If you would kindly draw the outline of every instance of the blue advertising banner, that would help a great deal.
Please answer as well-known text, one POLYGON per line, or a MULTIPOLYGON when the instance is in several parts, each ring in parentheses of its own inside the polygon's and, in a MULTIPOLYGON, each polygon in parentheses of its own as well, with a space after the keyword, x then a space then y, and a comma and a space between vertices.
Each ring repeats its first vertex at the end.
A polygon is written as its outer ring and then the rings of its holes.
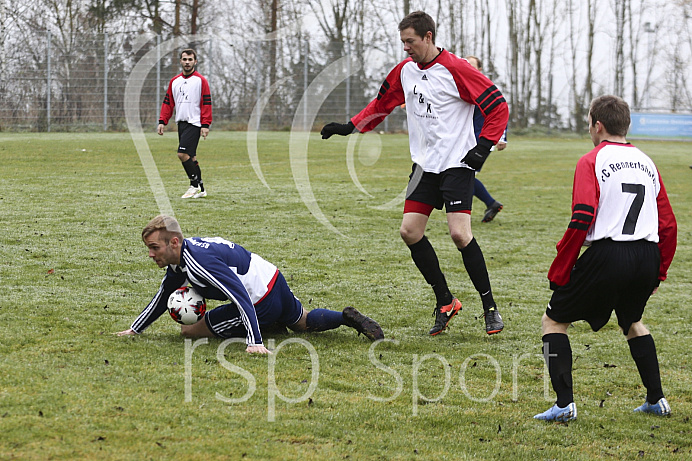
POLYGON ((692 115, 677 114, 641 113, 632 112, 631 115, 631 125, 628 136, 635 137, 680 138, 687 138, 692 139, 692 115))

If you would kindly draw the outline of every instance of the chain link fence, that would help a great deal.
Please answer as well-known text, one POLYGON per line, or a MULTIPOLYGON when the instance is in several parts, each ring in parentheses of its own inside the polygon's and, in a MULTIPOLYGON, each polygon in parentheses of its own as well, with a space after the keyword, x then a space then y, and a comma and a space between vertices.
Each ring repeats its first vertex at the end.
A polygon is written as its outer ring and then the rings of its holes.
MULTIPOLYGON (((287 52, 273 52, 264 44, 237 49, 223 40, 208 37, 177 48, 174 52, 162 53, 162 37, 142 38, 135 34, 94 34, 77 38, 64 47, 62 38, 48 33, 33 48, 31 56, 7 61, 6 71, 1 79, 0 131, 126 131, 127 127, 125 110, 127 98, 139 97, 141 125, 154 130, 169 80, 180 72, 179 51, 189 45, 196 49, 198 56, 198 71, 209 80, 212 94, 214 129, 288 130, 295 127, 317 129, 326 121, 346 121, 366 105, 376 94, 382 76, 371 78, 365 77, 364 66, 355 58, 341 59, 341 70, 337 72, 331 62, 322 61, 328 53, 317 52, 320 45, 305 40, 287 52), (133 69, 146 55, 153 64, 144 78, 140 95, 127 94, 126 88, 133 69)), ((405 112, 397 108, 380 128, 386 131, 400 131, 405 129, 405 112)))

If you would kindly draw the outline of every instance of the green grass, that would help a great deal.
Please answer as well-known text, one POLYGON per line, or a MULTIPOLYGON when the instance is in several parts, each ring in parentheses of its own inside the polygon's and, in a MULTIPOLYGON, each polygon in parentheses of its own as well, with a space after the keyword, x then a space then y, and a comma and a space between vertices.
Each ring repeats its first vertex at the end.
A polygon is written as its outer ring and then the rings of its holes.
POLYGON ((507 325, 503 334, 485 336, 480 305, 448 233, 443 212, 433 212, 427 234, 436 249, 451 288, 465 305, 446 333, 434 338, 427 336, 434 300, 398 235, 402 205, 383 210, 374 207, 390 202, 405 188, 410 165, 405 135, 338 138, 323 142, 314 134, 309 144, 308 165, 312 191, 325 217, 342 235, 330 231, 311 215, 299 195, 292 175, 288 133, 259 133, 260 165, 271 191, 259 181, 248 158, 245 133, 214 132, 200 144, 199 158, 210 195, 204 200, 181 201, 187 182, 175 153, 175 134, 147 137, 173 208, 187 236, 225 236, 277 264, 305 306, 340 309, 351 304, 380 321, 389 340, 370 351, 371 343, 345 328, 320 334, 275 336, 276 360, 245 354, 243 345, 211 340, 196 347, 189 362, 191 401, 186 402, 185 345, 175 322, 163 317, 138 338, 118 338, 113 333, 127 328, 156 291, 164 273, 149 260, 140 239, 141 228, 159 211, 131 139, 125 134, 0 135, 0 258, 0 332, 0 459, 494 459, 511 456, 517 459, 686 459, 692 455, 692 380, 690 372, 692 267, 692 175, 689 143, 637 142, 658 164, 679 222, 679 244, 668 279, 648 304, 644 320, 656 339, 665 391, 675 414, 665 419, 631 413, 646 395, 625 342, 613 321, 597 334, 581 321, 571 329, 578 421, 568 424, 545 424, 530 417, 552 405, 553 392, 545 400, 543 364, 540 354, 540 319, 550 295, 546 274, 570 215, 571 183, 575 161, 592 147, 587 139, 512 139, 507 151, 493 154, 479 177, 505 207, 493 223, 480 225, 484 204, 475 202, 474 233, 485 253, 494 291, 507 325), (346 152, 351 142, 354 170, 368 196, 357 188, 349 173, 346 152), (248 374, 254 378, 257 390, 241 403, 224 403, 215 396, 240 400, 249 390, 248 374), (307 343, 282 343, 294 337, 307 343), (311 380, 318 365, 318 382, 311 380))

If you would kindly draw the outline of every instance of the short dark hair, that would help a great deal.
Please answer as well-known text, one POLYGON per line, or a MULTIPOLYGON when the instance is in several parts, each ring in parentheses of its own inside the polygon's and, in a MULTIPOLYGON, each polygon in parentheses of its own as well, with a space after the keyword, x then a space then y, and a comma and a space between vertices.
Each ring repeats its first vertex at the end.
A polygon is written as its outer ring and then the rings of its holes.
POLYGON ((193 55, 194 59, 197 60, 197 56, 195 50, 191 48, 189 48, 182 50, 180 53, 180 58, 182 58, 182 55, 185 54, 189 55, 193 55))
POLYGON ((402 31, 409 28, 413 28, 416 34, 422 38, 424 37, 429 30, 432 34, 432 42, 435 43, 436 28, 434 20, 426 13, 422 11, 416 11, 409 14, 400 22, 398 27, 399 31, 402 31))
POLYGON ((626 136, 631 122, 629 105, 622 98, 612 95, 604 95, 594 99, 591 103, 589 113, 591 119, 592 127, 599 120, 606 130, 610 134, 618 136, 626 136))

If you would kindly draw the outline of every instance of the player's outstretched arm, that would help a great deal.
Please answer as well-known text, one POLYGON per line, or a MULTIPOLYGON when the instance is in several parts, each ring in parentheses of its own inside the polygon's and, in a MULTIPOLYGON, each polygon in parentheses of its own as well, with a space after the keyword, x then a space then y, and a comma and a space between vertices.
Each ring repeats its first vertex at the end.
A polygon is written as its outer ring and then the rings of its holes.
POLYGON ((137 334, 134 330, 130 329, 126 330, 115 333, 118 337, 119 336, 136 335, 137 334))
POLYGON ((355 131, 355 125, 350 121, 346 124, 342 124, 334 122, 329 123, 322 128, 321 133, 322 139, 327 139, 336 134, 343 136, 350 135, 355 131))
POLYGON ((262 345, 248 345, 245 352, 250 353, 271 354, 271 352, 267 348, 262 345))

